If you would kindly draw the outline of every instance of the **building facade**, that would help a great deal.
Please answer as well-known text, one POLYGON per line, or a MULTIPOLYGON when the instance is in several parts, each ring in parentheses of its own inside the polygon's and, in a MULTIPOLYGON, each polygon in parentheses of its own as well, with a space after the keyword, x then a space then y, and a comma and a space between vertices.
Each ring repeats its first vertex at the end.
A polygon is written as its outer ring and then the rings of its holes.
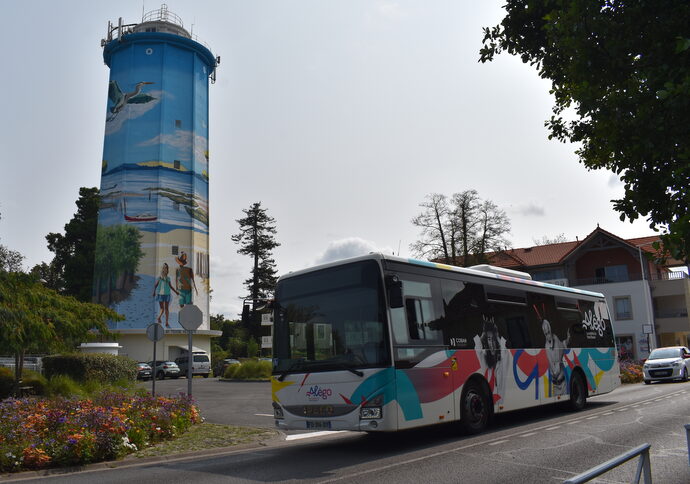
POLYGON ((194 304, 203 312, 204 320, 195 337, 196 345, 210 352, 210 338, 216 333, 209 328, 209 301, 210 283, 209 250, 208 138, 209 80, 214 80, 217 61, 208 48, 192 38, 180 19, 163 5, 162 9, 149 12, 136 24, 109 26, 106 38, 102 41, 104 62, 110 69, 100 192, 102 197, 99 215, 95 262, 94 301, 108 305, 123 316, 125 320, 109 323, 112 331, 120 334, 121 353, 138 360, 148 360, 146 328, 155 322, 166 328, 166 337, 161 343, 160 358, 173 359, 181 350, 178 339, 183 339, 178 313, 184 305, 194 304))

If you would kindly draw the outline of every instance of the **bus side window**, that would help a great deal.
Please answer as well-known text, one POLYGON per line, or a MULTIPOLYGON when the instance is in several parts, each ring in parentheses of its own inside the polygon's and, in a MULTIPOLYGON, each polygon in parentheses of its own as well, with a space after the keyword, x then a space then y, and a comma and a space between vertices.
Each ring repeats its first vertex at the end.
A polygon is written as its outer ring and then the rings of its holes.
POLYGON ((419 323, 425 321, 421 309, 421 301, 413 298, 409 298, 405 300, 406 315, 407 319, 408 331, 410 339, 419 340, 420 338, 420 326, 423 333, 423 325, 419 323))

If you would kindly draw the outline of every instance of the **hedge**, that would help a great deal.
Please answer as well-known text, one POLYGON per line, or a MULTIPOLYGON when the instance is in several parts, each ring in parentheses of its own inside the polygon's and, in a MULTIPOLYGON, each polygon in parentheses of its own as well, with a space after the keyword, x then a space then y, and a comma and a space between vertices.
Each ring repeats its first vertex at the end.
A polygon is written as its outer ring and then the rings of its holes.
POLYGON ((93 380, 105 383, 114 383, 121 379, 135 380, 137 373, 136 362, 129 357, 104 354, 74 354, 72 355, 64 355, 48 356, 43 358, 43 365, 44 375, 49 379, 56 375, 66 375, 79 382, 93 380))

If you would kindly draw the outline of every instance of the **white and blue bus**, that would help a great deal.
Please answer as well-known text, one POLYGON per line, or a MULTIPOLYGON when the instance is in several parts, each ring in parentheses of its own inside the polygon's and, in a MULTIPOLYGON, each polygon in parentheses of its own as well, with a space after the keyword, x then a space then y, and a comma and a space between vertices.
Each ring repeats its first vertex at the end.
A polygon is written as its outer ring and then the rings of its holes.
POLYGON ((561 401, 575 411, 584 408, 587 397, 612 391, 621 383, 610 315, 602 294, 533 281, 528 274, 484 265, 464 268, 377 254, 372 254, 291 273, 280 278, 276 287, 274 309, 272 398, 276 426, 281 429, 392 431, 457 420, 468 433, 482 432, 494 414, 561 401))

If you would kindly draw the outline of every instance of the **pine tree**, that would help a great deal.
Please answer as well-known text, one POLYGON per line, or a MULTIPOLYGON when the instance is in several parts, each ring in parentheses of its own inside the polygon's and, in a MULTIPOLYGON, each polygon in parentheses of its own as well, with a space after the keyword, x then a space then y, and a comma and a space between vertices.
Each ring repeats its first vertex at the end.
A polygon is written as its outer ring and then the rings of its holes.
MULTIPOLYGON (((241 245, 237 252, 243 255, 250 255, 253 259, 253 266, 250 277, 243 283, 249 292, 248 297, 252 302, 252 309, 254 313, 261 301, 272 296, 277 280, 277 273, 275 261, 272 257, 272 250, 280 245, 274 238, 276 233, 275 220, 267 214, 267 210, 261 207, 261 202, 256 202, 243 211, 246 217, 236 220, 240 227, 240 232, 231 236, 232 241, 241 245)), ((252 336, 258 331, 258 324, 250 324, 252 336)), ((256 322, 252 317, 252 322, 256 322)))

